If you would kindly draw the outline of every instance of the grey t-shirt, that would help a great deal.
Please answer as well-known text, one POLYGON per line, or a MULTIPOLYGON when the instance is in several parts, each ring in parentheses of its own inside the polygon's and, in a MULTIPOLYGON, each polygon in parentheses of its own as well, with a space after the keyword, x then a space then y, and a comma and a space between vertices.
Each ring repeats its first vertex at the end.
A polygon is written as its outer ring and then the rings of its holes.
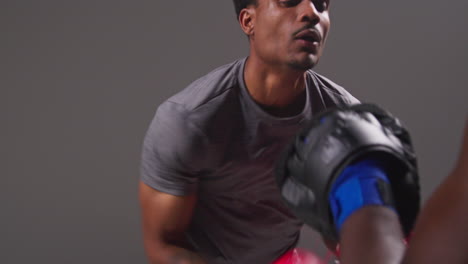
POLYGON ((246 89, 243 77, 243 71, 246 59, 244 58, 218 68, 199 79, 160 105, 144 139, 141 168, 141 180, 152 188, 173 195, 181 196, 197 192, 198 198, 191 224, 186 234, 188 239, 194 247, 210 264, 233 263, 244 264, 248 263, 265 264, 270 263, 286 251, 296 245, 302 224, 282 202, 273 174, 274 164, 278 156, 300 127, 320 111, 336 105, 357 103, 358 101, 341 87, 309 69, 306 79, 307 100, 303 111, 296 116, 281 118, 271 116, 255 103, 246 89))

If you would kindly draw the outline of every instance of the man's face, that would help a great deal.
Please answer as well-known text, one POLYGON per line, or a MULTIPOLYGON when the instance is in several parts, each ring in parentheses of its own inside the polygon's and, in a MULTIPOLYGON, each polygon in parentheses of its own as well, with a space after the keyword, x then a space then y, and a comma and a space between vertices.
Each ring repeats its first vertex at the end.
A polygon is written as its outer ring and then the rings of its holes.
POLYGON ((254 9, 255 15, 253 32, 250 36, 252 51, 264 61, 269 64, 282 66, 286 65, 294 69, 301 70, 306 70, 311 68, 316 65, 322 53, 330 24, 328 9, 329 5, 329 0, 258 0, 258 4, 254 9))

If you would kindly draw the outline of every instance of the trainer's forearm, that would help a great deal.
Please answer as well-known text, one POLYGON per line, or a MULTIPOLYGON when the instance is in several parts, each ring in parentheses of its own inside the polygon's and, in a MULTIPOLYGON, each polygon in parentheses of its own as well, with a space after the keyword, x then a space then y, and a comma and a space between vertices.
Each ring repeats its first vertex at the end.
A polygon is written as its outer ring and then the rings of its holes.
POLYGON ((468 263, 468 229, 467 225, 468 221, 468 170, 461 174, 461 171, 455 171, 438 188, 428 201, 422 211, 416 226, 403 263, 407 264, 422 263, 432 264, 433 263, 468 263))
POLYGON ((152 248, 147 248, 147 254, 150 264, 206 264, 202 257, 195 252, 180 247, 169 245, 165 245, 152 248))
POLYGON ((465 125, 463 141, 457 164, 452 172, 433 193, 423 208, 416 224, 414 232, 403 263, 408 264, 428 263, 426 264, 439 263, 468 263, 468 224, 468 130, 468 118, 465 125))
POLYGON ((340 259, 342 264, 365 264, 369 263, 390 264, 399 264, 404 254, 405 248, 403 241, 403 235, 397 214, 393 211, 385 207, 379 206, 367 206, 358 210, 349 217, 344 224, 340 234, 340 259))

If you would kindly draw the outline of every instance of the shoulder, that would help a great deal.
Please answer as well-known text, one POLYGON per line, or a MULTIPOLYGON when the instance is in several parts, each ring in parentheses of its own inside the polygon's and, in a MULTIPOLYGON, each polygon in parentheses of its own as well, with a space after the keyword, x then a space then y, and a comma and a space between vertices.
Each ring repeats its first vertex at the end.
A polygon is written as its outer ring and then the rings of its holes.
POLYGON ((146 133, 143 144, 140 167, 140 179, 146 184, 154 189, 167 193, 175 195, 185 195, 191 193, 196 189, 197 175, 199 171, 203 169, 204 164, 203 155, 199 155, 198 149, 204 144, 204 135, 191 122, 187 122, 186 111, 183 106, 170 102, 166 102, 159 106, 153 119, 146 133))
POLYGON ((185 88, 165 101, 159 106, 151 123, 145 138, 145 145, 151 146, 160 153, 171 157, 175 155, 172 159, 184 160, 192 164, 206 164, 209 157, 208 152, 203 155, 199 155, 199 151, 210 149, 212 135, 212 131, 219 131, 219 124, 226 124, 226 120, 232 120, 229 115, 235 114, 236 95, 235 91, 238 86, 238 77, 243 67, 244 60, 241 59, 217 68, 193 82, 185 88))
MULTIPOLYGON (((346 89, 332 81, 326 77, 314 71, 310 70, 307 73, 309 78, 313 80, 318 87, 317 88, 321 90, 322 96, 326 96, 337 104, 356 104, 360 101, 350 94, 346 89)), ((328 98, 324 98, 325 100, 328 98)))
POLYGON ((204 76, 196 80, 184 89, 167 100, 160 105, 157 115, 162 116, 167 115, 169 116, 178 115, 177 119, 185 126, 189 125, 193 127, 189 131, 205 137, 205 141, 217 140, 224 139, 227 134, 230 134, 225 130, 236 125, 241 115, 240 90, 245 59, 240 59, 228 64, 224 65, 215 69, 204 76), (220 131, 219 127, 227 128, 220 131))
POLYGON ((206 136, 195 123, 190 120, 188 113, 184 106, 170 101, 167 101, 159 106, 146 132, 143 143, 143 160, 162 171, 170 171, 173 169, 178 168, 182 171, 194 173, 199 170, 205 164, 203 155, 199 155, 199 150, 203 148, 206 144, 206 136))
POLYGON ((167 101, 159 106, 149 127, 145 139, 145 144, 149 144, 156 148, 163 150, 167 148, 172 150, 168 152, 173 154, 178 153, 189 153, 191 148, 196 148, 204 139, 204 135, 193 122, 190 121, 188 112, 183 105, 168 101, 167 101))
POLYGON ((236 87, 238 87, 238 77, 242 70, 244 65, 245 59, 240 59, 230 63, 219 67, 194 81, 185 88, 167 100, 167 101, 182 105, 189 111, 193 110, 216 99, 218 97, 231 91, 236 87))

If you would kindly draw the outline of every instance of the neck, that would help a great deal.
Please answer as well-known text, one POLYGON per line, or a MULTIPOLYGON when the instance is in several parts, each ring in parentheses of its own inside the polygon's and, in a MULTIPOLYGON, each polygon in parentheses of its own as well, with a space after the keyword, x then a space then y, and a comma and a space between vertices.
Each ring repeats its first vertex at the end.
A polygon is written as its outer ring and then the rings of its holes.
POLYGON ((305 71, 300 71, 284 66, 269 65, 253 57, 248 57, 244 71, 244 77, 248 91, 253 99, 266 110, 276 115, 287 115, 296 114, 303 109, 305 101, 305 71))
POLYGON ((285 107, 296 101, 298 96, 303 94, 305 90, 305 71, 299 71, 284 67, 280 67, 268 65, 249 56, 244 71, 244 77, 248 91, 255 101, 260 104, 271 107, 285 107))

